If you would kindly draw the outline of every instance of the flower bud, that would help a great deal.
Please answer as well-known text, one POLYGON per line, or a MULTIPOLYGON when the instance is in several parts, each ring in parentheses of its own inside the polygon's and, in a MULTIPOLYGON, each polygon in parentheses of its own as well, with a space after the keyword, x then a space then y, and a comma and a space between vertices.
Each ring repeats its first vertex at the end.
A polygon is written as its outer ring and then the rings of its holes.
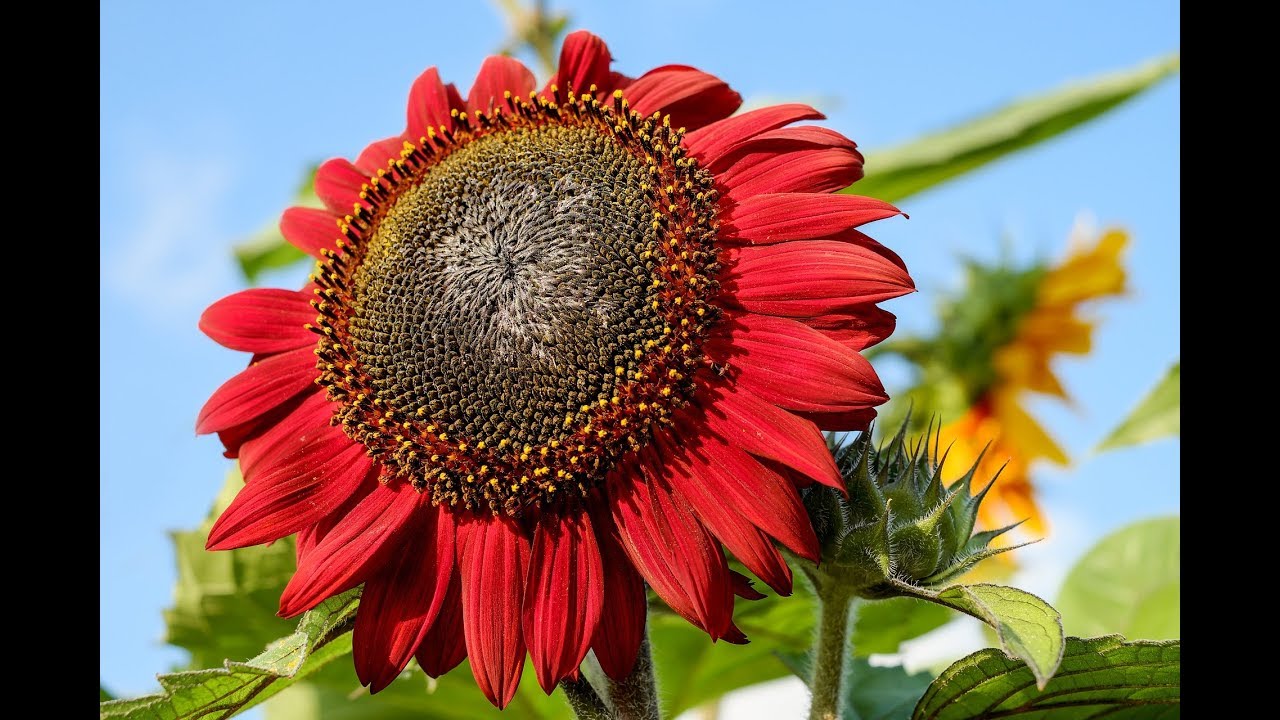
POLYGON ((939 454, 936 429, 911 443, 906 439, 909 417, 888 445, 877 449, 872 443, 870 429, 849 442, 836 444, 832 450, 846 485, 847 497, 832 487, 814 485, 803 491, 803 499, 821 545, 821 562, 816 571, 825 582, 838 582, 854 595, 874 599, 902 595, 902 583, 924 589, 947 584, 984 559, 1013 548, 988 546, 991 541, 1017 524, 991 531, 973 533, 978 509, 999 473, 974 494, 971 490, 978 461, 961 478, 945 487, 941 479, 945 453, 939 454))

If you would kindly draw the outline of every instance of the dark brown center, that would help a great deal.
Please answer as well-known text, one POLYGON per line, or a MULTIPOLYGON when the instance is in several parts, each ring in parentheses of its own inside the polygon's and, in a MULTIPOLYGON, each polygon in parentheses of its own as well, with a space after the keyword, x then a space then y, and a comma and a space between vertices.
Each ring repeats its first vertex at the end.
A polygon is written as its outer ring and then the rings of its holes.
POLYGON ((396 407, 437 421, 449 434, 495 445, 504 438, 519 446, 540 444, 566 436, 565 416, 612 397, 619 381, 639 369, 636 351, 662 334, 663 322, 651 305, 657 289, 651 284, 660 232, 650 224, 652 208, 641 187, 647 177, 644 164, 616 140, 595 128, 548 125, 483 136, 443 159, 396 199, 372 236, 363 262, 354 276, 354 313, 350 327, 353 349, 378 393, 396 407))
POLYGON ((457 116, 455 126, 410 144, 364 187, 360 201, 342 224, 343 238, 316 273, 320 382, 340 405, 334 420, 384 465, 387 474, 431 493, 434 502, 518 516, 531 507, 575 502, 597 485, 622 457, 642 447, 694 396, 703 340, 720 315, 715 303, 717 195, 710 176, 683 153, 681 134, 660 117, 641 118, 616 94, 612 106, 570 93, 567 102, 559 97, 510 98, 493 115, 457 116))

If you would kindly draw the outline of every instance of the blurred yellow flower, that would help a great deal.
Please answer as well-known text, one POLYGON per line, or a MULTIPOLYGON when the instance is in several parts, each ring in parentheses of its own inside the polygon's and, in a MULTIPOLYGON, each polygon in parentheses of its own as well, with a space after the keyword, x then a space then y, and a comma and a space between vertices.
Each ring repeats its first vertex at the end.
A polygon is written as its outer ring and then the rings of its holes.
POLYGON ((1022 395, 1028 391, 1058 396, 1069 403, 1070 399, 1050 364, 1056 354, 1087 355, 1090 351, 1094 322, 1079 315, 1082 303, 1125 292, 1125 272, 1120 259, 1129 237, 1122 229, 1107 229, 1092 246, 1078 247, 1061 264, 1041 271, 1034 286, 1034 304, 1020 315, 1009 340, 991 349, 990 365, 994 370, 986 387, 966 388, 974 399, 961 417, 942 428, 940 435, 941 448, 951 447, 946 467, 958 477, 982 457, 976 478, 989 478, 1004 467, 981 511, 980 524, 987 528, 1002 527, 1026 519, 1029 532, 1040 536, 1045 530, 1045 516, 1037 504, 1029 473, 1031 464, 1041 459, 1065 466, 1070 460, 1056 442, 1022 406, 1022 395))

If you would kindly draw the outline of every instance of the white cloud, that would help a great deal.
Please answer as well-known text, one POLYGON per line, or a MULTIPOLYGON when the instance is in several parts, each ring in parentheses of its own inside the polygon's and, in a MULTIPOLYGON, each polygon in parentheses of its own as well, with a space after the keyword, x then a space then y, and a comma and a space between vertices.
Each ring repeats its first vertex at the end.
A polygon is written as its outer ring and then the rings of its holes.
POLYGON ((141 152, 138 163, 124 172, 126 186, 136 189, 129 196, 138 202, 131 212, 123 212, 124 226, 104 230, 103 269, 107 286, 154 319, 189 318, 228 278, 231 270, 219 213, 233 181, 232 165, 218 156, 195 156, 161 152, 152 148, 141 152))

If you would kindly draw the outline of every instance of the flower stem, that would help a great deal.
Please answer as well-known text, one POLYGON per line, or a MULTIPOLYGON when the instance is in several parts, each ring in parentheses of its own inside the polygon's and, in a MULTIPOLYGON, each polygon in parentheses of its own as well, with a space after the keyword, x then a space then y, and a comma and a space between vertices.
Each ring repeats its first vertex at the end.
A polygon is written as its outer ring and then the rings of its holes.
POLYGON ((609 710, 591 685, 584 676, 577 680, 567 679, 561 681, 560 685, 577 720, 614 720, 614 716, 609 710))
POLYGON ((609 695, 617 720, 660 720, 653 663, 646 625, 645 635, 640 645, 635 665, 629 675, 620 682, 610 682, 609 695))
POLYGON ((826 592, 819 592, 819 625, 814 643, 812 678, 811 683, 812 699, 809 720, 839 720, 840 690, 845 657, 848 653, 848 625, 852 596, 834 583, 827 583, 826 592))

